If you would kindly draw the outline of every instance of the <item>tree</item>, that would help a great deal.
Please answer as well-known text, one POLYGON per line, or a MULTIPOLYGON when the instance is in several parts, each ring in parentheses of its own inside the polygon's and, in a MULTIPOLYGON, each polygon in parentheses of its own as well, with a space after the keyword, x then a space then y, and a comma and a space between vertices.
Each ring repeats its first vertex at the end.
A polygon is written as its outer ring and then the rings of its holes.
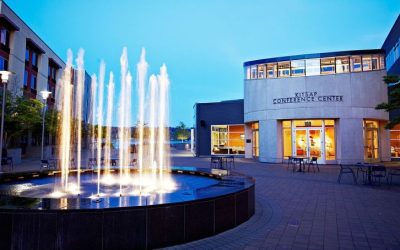
POLYGON ((188 129, 184 123, 182 122, 180 122, 178 126, 176 128, 175 135, 176 139, 181 140, 186 140, 190 137, 190 133, 188 129))
MULTIPOLYGON (((389 91, 389 99, 387 103, 381 103, 376 106, 376 109, 380 110, 384 110, 388 112, 393 110, 400 109, 400 77, 396 75, 389 75, 384 77, 384 82, 388 85, 389 91)), ((394 117, 386 126, 387 129, 392 129, 395 125, 400 124, 400 117, 394 117)))
POLYGON ((23 135, 40 127, 42 120, 42 112, 43 104, 41 101, 34 99, 29 99, 23 96, 14 95, 7 90, 6 97, 6 108, 5 112, 4 135, 4 144, 7 148, 13 141, 15 145, 17 140, 23 135))

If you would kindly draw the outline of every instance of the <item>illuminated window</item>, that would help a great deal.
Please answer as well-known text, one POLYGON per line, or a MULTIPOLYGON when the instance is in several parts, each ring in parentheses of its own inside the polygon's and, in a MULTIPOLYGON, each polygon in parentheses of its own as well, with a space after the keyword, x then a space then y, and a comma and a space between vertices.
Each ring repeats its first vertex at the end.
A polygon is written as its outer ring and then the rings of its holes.
POLYGON ((400 125, 396 125, 393 129, 390 130, 390 138, 391 156, 393 158, 400 158, 400 125))
POLYGON ((307 59, 306 62, 306 74, 307 76, 320 75, 320 59, 318 58, 316 59, 307 59))
POLYGON ((350 71, 350 68, 349 57, 337 57, 336 60, 336 73, 346 73, 350 71))
POLYGON ((335 58, 321 58, 321 74, 334 74, 335 72, 335 58))
POLYGON ((303 60, 293 60, 295 61, 291 61, 291 72, 292 76, 304 76, 305 74, 305 61, 303 60))
POLYGON ((350 59, 351 68, 351 72, 360 72, 362 68, 361 67, 361 56, 352 56, 350 59))
POLYGON ((251 79, 257 79, 257 66, 255 65, 253 66, 251 66, 251 79))
POLYGON ((277 64, 275 63, 271 63, 273 64, 267 64, 267 77, 270 78, 276 78, 277 76, 277 64))
POLYGON ((326 160, 335 160, 336 156, 335 152, 335 135, 334 120, 326 120, 324 121, 325 125, 325 152, 326 160))
POLYGON ((362 56, 362 67, 363 71, 371 71, 372 69, 372 65, 371 56, 369 55, 367 56, 362 56))
POLYGON ((259 123, 257 122, 251 124, 252 132, 252 153, 253 157, 258 157, 259 155, 259 123))
POLYGON ((251 79, 251 74, 250 67, 245 67, 245 74, 246 78, 244 79, 251 79))
POLYGON ((290 75, 290 62, 288 61, 286 62, 282 62, 278 63, 278 77, 289 77, 290 75))
POLYGON ((371 63, 372 67, 372 70, 379 70, 379 55, 372 55, 371 63))
POLYGON ((263 64, 259 65, 258 66, 258 78, 260 79, 265 78, 265 65, 263 64))
POLYGON ((380 69, 385 69, 385 57, 382 55, 379 56, 380 60, 380 69))
POLYGON ((291 121, 282 121, 283 140, 283 153, 284 157, 292 156, 292 134, 291 121))
POLYGON ((245 142, 244 141, 244 125, 211 125, 211 154, 234 154, 239 155, 237 154, 243 155, 244 153, 245 142))
POLYGON ((364 159, 367 161, 373 161, 378 160, 379 156, 379 147, 378 138, 379 124, 377 121, 365 120, 364 123, 364 159))

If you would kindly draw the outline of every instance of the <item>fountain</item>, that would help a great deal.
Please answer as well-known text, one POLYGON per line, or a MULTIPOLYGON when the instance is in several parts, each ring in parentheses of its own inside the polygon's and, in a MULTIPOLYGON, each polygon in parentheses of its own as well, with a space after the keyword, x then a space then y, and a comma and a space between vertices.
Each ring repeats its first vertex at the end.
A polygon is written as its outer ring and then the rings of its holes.
POLYGON ((80 48, 76 60, 76 80, 73 85, 73 52, 68 49, 66 66, 59 82, 60 112, 58 139, 59 169, 15 174, 0 175, 0 221, 12 220, 4 227, 11 237, 4 240, 0 235, 0 247, 5 244, 11 248, 29 249, 30 244, 45 244, 49 248, 72 249, 78 247, 87 249, 151 248, 177 244, 213 235, 231 228, 247 220, 254 212, 254 180, 245 176, 228 176, 228 171, 187 167, 171 167, 169 152, 169 79, 166 64, 161 65, 158 75, 152 74, 147 78, 149 66, 143 48, 136 69, 136 92, 132 87, 132 78, 128 61, 128 51, 124 47, 120 60, 121 69, 119 85, 115 80, 114 74, 110 71, 106 87, 106 63, 101 61, 98 75, 92 75, 90 97, 89 124, 83 128, 82 119, 84 92, 84 51, 80 48), (83 136, 85 127, 89 133, 89 149, 83 149, 83 136), (24 217, 32 213, 37 215, 22 223, 24 217), (133 116, 133 103, 137 103, 137 116, 133 116), (28 228, 34 235, 29 235, 19 232, 28 228), (86 160, 82 151, 89 150, 86 160), (42 234, 51 238, 42 239, 42 234), (94 238, 99 239, 94 242, 89 240, 94 238))

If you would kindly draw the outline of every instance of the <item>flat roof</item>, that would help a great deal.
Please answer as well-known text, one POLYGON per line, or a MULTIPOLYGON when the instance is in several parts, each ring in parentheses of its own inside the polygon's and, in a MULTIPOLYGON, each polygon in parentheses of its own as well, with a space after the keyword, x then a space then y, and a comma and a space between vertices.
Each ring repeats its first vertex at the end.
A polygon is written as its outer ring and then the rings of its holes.
POLYGON ((356 55, 377 54, 381 54, 386 52, 382 49, 369 49, 367 50, 353 50, 345 51, 327 52, 321 53, 305 54, 289 56, 277 57, 248 61, 244 62, 243 66, 248 66, 260 64, 287 61, 304 59, 323 58, 329 57, 346 56, 356 55))

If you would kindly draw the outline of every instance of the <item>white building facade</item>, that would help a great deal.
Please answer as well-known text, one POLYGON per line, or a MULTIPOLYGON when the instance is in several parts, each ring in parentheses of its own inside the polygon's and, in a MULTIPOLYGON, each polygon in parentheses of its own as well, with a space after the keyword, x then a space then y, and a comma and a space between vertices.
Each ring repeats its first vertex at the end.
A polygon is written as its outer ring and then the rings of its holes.
POLYGON ((333 164, 340 163, 352 163, 370 161, 390 161, 389 131, 384 128, 389 118, 388 113, 374 108, 379 104, 388 100, 387 87, 382 78, 386 75, 384 50, 376 50, 346 51, 275 58, 245 62, 244 98, 245 146, 245 154, 247 158, 256 157, 262 162, 280 163, 290 156, 317 157, 319 163, 333 164))

